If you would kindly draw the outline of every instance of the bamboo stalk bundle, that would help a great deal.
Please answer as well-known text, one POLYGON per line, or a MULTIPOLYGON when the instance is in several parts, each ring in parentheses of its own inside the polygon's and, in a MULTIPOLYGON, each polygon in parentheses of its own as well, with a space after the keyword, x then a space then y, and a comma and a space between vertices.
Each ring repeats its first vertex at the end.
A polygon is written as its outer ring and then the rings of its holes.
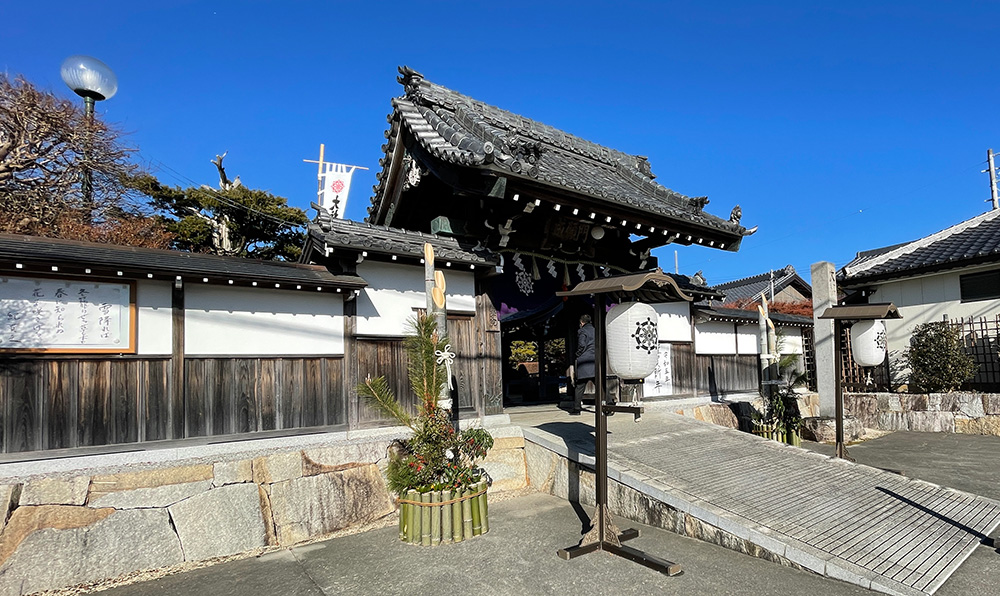
MULTIPOLYGON (((457 501, 451 505, 452 509, 452 518, 453 540, 458 543, 464 539, 463 532, 463 506, 462 502, 457 501)), ((461 490, 456 490, 453 496, 454 500, 461 497, 461 490)))
MULTIPOLYGON (((480 499, 485 495, 477 495, 469 499, 472 517, 472 535, 477 536, 482 534, 480 499)), ((481 485, 477 484, 470 489, 473 495, 474 494, 479 491, 481 485)))
POLYGON ((471 488, 467 488, 463 492, 462 496, 466 498, 461 502, 462 510, 463 534, 465 538, 470 538, 474 535, 473 532, 474 523, 473 516, 472 499, 469 498, 473 491, 471 488))
MULTIPOLYGON (((411 504, 408 508, 407 515, 407 543, 416 543, 419 539, 419 525, 420 516, 416 506, 411 504)), ((407 493, 408 500, 413 501, 418 501, 419 499, 416 489, 410 489, 407 493)))
MULTIPOLYGON (((431 511, 432 507, 422 506, 420 508, 421 527, 420 534, 421 545, 425 546, 431 546, 431 511)), ((420 494, 420 503, 431 503, 431 492, 425 492, 420 494)))
MULTIPOLYGON (((441 506, 441 538, 442 542, 452 542, 452 504, 441 506)), ((441 499, 443 503, 452 499, 452 490, 443 490, 441 499)))
POLYGON ((489 531, 487 490, 488 486, 484 480, 480 485, 479 489, 485 492, 478 497, 481 523, 481 533, 485 534, 489 531))
POLYGON ((407 503, 399 503, 399 539, 402 541, 406 541, 407 536, 406 533, 406 522, 407 510, 409 506, 407 503))
MULTIPOLYGON (((430 525, 431 529, 431 546, 438 546, 441 542, 441 511, 442 507, 438 506, 424 508, 430 510, 431 521, 430 525)), ((431 493, 431 503, 441 503, 441 491, 435 491, 431 493)))

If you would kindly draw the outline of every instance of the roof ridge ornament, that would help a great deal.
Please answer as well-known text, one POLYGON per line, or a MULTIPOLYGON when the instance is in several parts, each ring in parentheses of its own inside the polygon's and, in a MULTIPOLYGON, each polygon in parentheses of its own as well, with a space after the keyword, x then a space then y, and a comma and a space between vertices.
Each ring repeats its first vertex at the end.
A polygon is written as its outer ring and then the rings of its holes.
POLYGON ((407 96, 414 94, 418 91, 420 84, 424 81, 424 76, 419 72, 405 65, 397 67, 397 69, 401 76, 397 76, 397 82, 403 85, 407 96))

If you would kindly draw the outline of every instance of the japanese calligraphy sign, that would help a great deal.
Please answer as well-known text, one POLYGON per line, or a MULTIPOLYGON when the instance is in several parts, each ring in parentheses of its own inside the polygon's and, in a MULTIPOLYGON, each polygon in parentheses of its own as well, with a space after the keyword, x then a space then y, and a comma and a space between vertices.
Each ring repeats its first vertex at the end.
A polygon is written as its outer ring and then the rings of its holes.
POLYGON ((18 350, 76 352, 135 352, 134 284, 13 277, 0 277, 0 350, 18 350))

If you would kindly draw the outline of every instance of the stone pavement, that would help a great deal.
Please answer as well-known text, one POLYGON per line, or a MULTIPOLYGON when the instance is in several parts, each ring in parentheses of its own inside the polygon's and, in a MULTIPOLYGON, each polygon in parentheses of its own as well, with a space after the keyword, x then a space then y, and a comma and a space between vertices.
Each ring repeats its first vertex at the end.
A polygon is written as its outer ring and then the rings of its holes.
POLYGON ((647 596, 651 594, 697 596, 787 594, 821 594, 825 596, 858 596, 872 593, 862 588, 754 558, 665 531, 621 521, 622 527, 639 527, 643 535, 628 544, 682 564, 684 575, 669 578, 635 563, 597 551, 567 562, 557 557, 556 550, 579 542, 582 521, 571 503, 552 496, 536 493, 490 505, 490 533, 466 542, 438 547, 419 547, 400 543, 394 526, 252 558, 222 564, 104 591, 101 596, 186 596, 208 594, 215 596, 319 596, 342 594, 410 596, 441 593, 526 596, 540 594, 647 596))
MULTIPOLYGON (((651 404, 639 425, 620 415, 609 420, 609 476, 674 508, 777 553, 813 571, 892 594, 934 594, 948 578, 1000 525, 1000 502, 861 465, 845 462, 673 414, 668 404, 651 404)), ((592 461, 593 441, 590 424, 553 413, 513 413, 512 422, 524 425, 526 438, 556 452, 586 462, 592 461)), ((936 467, 949 467, 946 453, 936 459, 936 467)), ((858 446, 856 456, 866 451, 858 446)))

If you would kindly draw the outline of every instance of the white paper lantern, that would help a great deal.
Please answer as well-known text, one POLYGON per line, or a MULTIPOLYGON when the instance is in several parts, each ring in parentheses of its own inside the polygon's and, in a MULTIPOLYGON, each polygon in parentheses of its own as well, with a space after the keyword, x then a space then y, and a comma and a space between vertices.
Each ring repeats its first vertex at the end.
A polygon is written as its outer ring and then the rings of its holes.
POLYGON ((876 366, 882 364, 885 358, 887 342, 885 323, 881 320, 863 320, 854 324, 851 329, 851 348, 854 361, 862 367, 876 366))
POLYGON ((655 310, 648 304, 633 302, 616 305, 608 312, 606 327, 608 357, 610 370, 621 379, 627 381, 638 381, 652 374, 657 364, 659 347, 657 325, 658 316, 655 310))

